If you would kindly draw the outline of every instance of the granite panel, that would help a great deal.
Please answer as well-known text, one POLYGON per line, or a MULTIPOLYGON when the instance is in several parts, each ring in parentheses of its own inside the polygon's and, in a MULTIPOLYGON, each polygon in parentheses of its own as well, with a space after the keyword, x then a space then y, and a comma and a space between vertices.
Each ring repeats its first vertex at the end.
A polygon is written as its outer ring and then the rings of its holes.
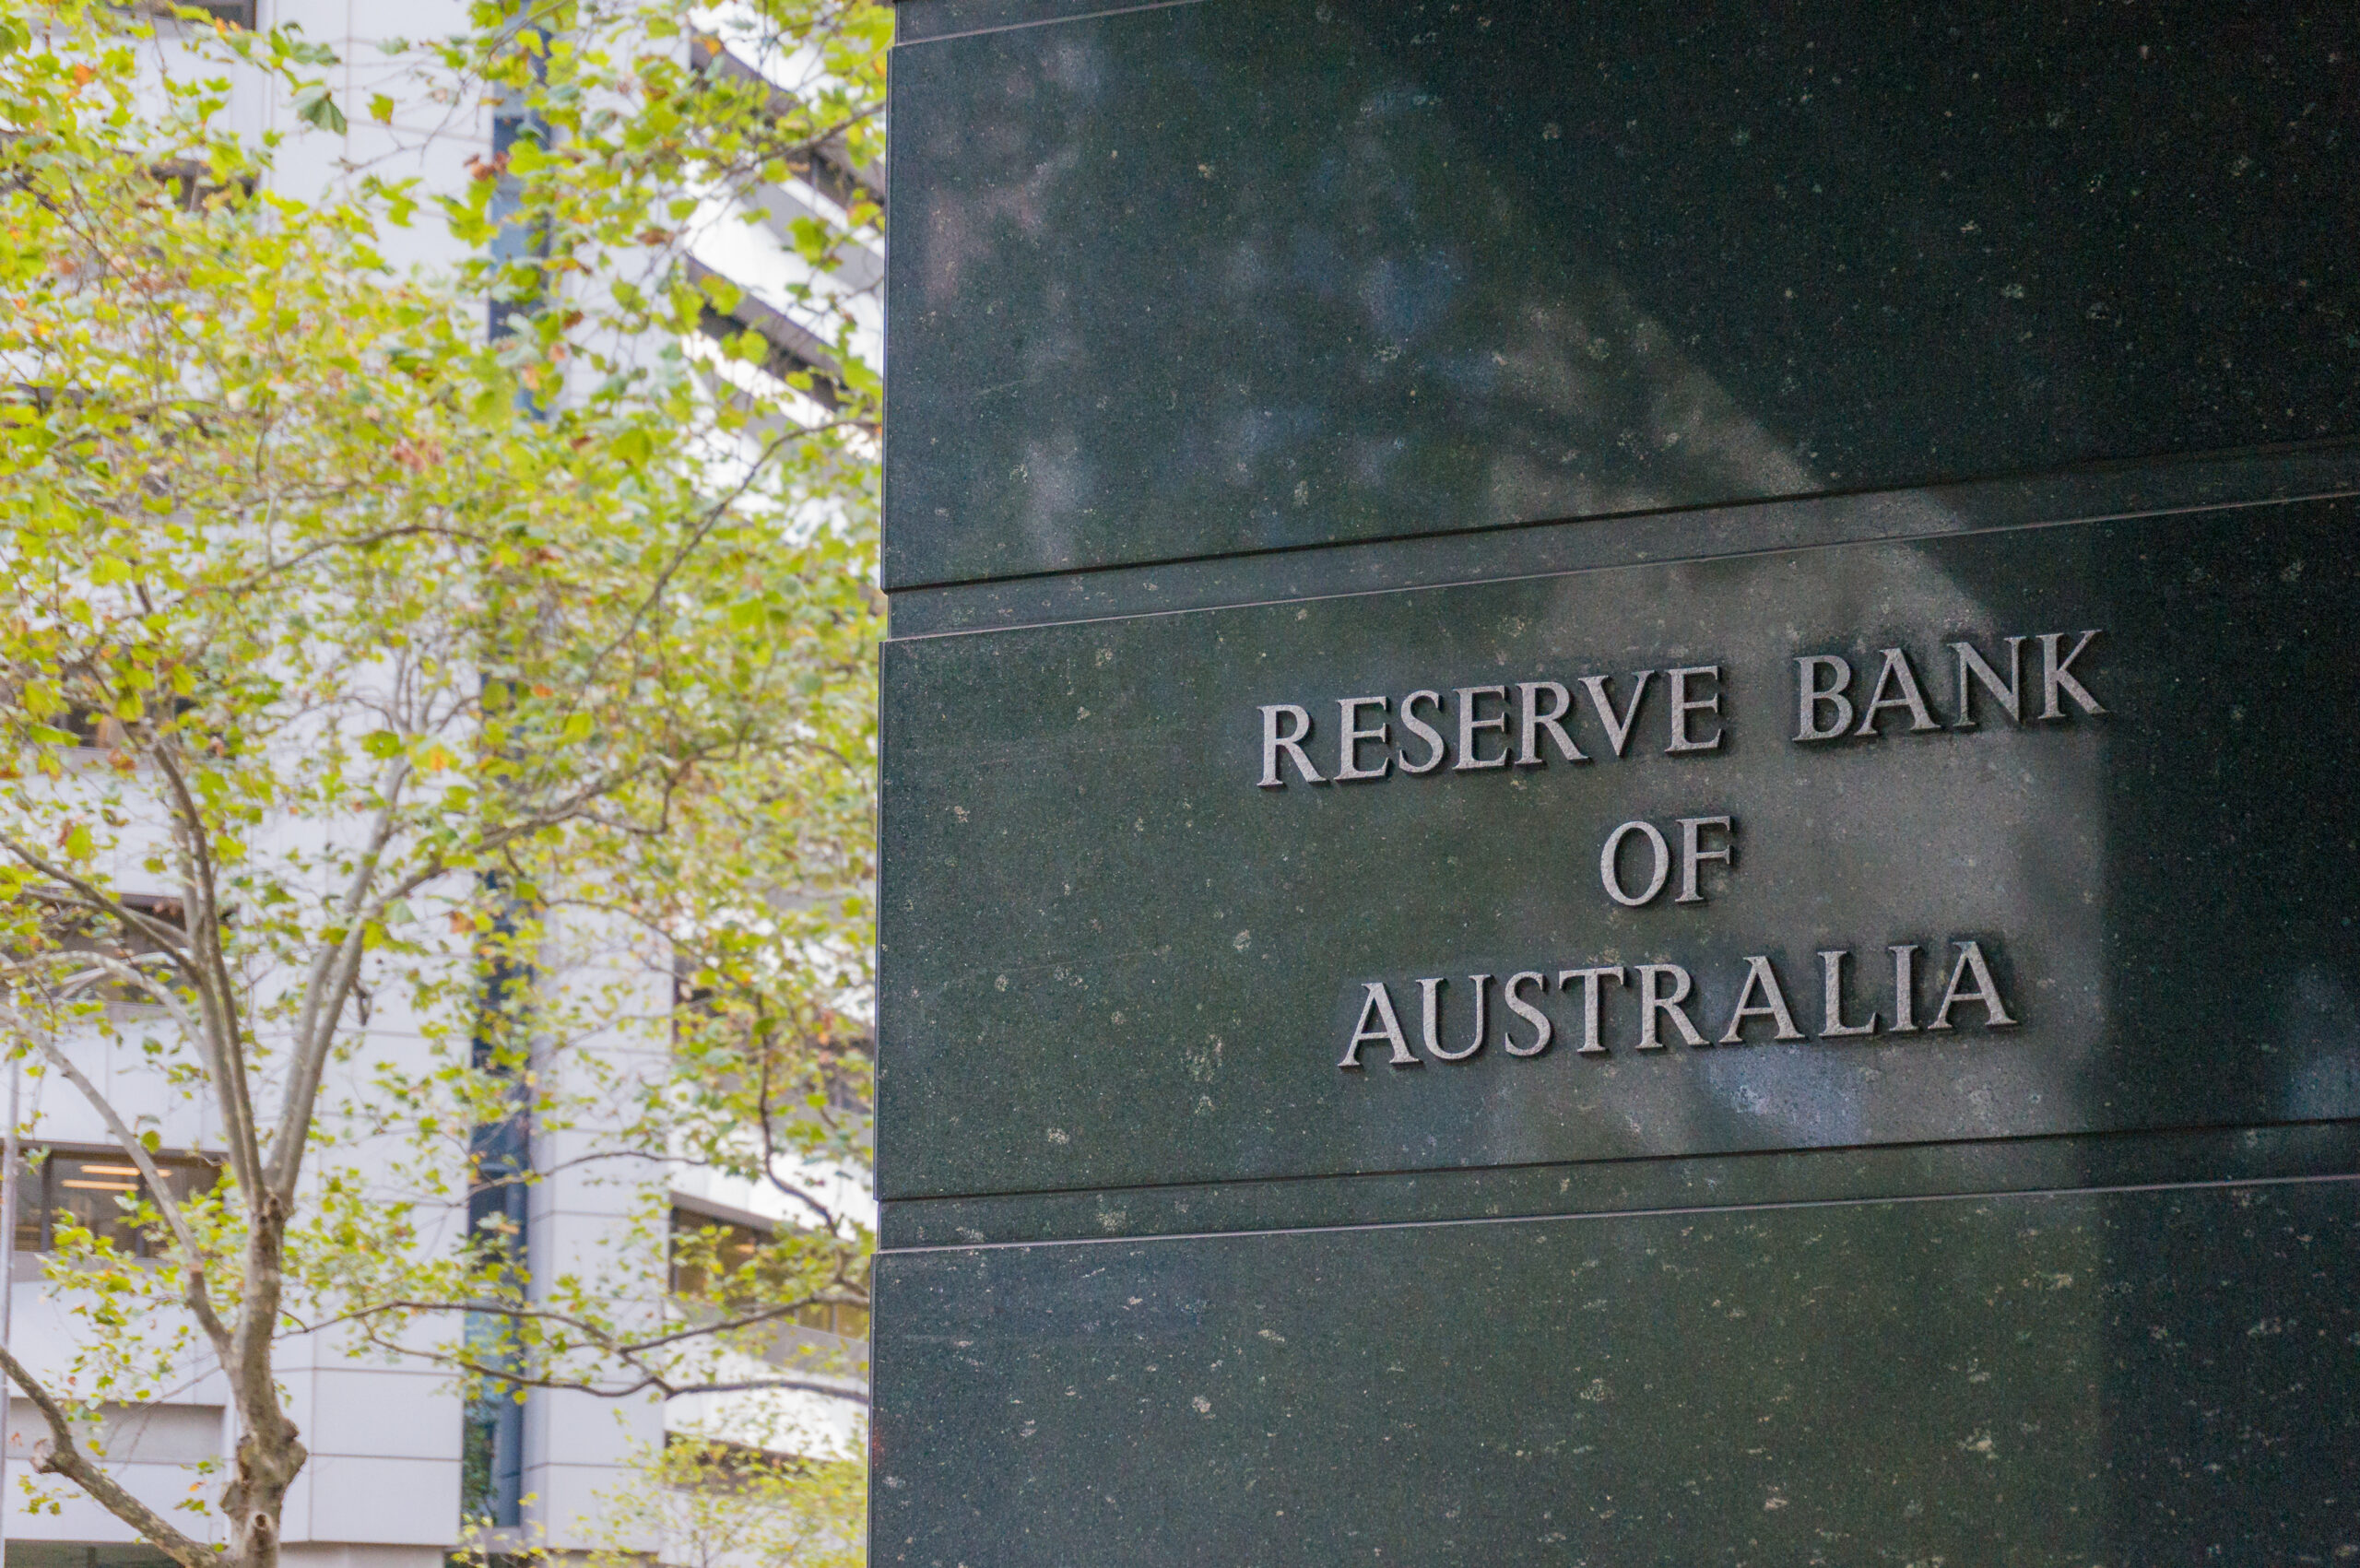
MULTIPOLYGON (((2360 942, 2352 929, 2360 847, 2350 828, 2360 706, 2360 573, 2346 500, 1837 546, 921 640, 888 644, 879 1001, 880 1194, 889 1199, 2360 1117, 2360 942), (1297 703, 1317 718, 1310 753, 1333 771, 1338 698, 1443 694, 1423 712, 1447 729, 1459 690, 1498 686, 1475 714, 1511 708, 1524 682, 1559 681, 1587 761, 1572 764, 1536 733, 1538 765, 1259 788, 1263 705, 1297 703), (1696 901, 1623 909, 1607 896, 1600 849, 1617 825, 1730 816, 1733 861, 1699 863, 1696 901), (1847 657, 1872 736, 1794 740, 1796 656, 1847 657), (1952 648, 1958 641, 2024 667, 2024 724, 2011 724, 1976 687, 1982 723, 1961 730, 1952 648), (1693 977, 1694 1045, 1636 1001, 1640 964, 1678 963, 1693 977), (1667 671, 1709 666, 1689 717, 1720 745, 1673 755, 1667 671), (1584 1054, 1580 987, 1553 983, 1567 968, 1623 965, 1627 984, 1600 988, 1603 1051, 1584 1054), (1384 1043, 1338 1063, 1380 984, 1397 1008, 1408 1067, 1384 1043), (1647 690, 1622 756, 1580 681, 1594 676, 1618 709, 1647 690), (1536 1027, 1506 1006, 1506 978, 1532 973, 1522 996, 1554 1020, 1548 1049, 1525 1056, 1536 1027), (2098 630, 2075 665, 2095 713, 2037 671, 2098 630), (1879 671, 1915 660, 1928 713, 1914 716, 1879 671), (1419 1045, 1420 978, 1438 978, 1438 1049, 1419 1045), (1780 984, 1799 1040, 1764 1010, 1754 961, 1780 984), (1974 943, 2010 1025, 1976 1000, 1963 943, 1974 943), (1843 1011, 1823 1010, 1823 952, 1842 951, 1843 1011), (1907 1013, 1885 955, 1916 947, 1907 1013)), ((1421 755, 1416 742, 1363 748, 1363 763, 1421 755)))
POLYGON ((2246 453, 2094 467, 1909 490, 1854 493, 1395 539, 903 591, 891 599, 891 627, 895 637, 926 636, 1477 581, 1589 568, 2020 526, 2064 518, 2121 517, 2360 495, 2360 442, 2328 442, 2246 453))
POLYGON ((1918 1200, 2088 1189, 2125 1190, 2206 1182, 2308 1179, 2360 1175, 2360 1121, 2332 1121, 2241 1128, 1973 1140, 1869 1148, 1771 1150, 1734 1155, 1670 1157, 1204 1184, 1176 1184, 886 1202, 881 1208, 878 1244, 890 1249, 1225 1233, 1347 1226, 1627 1213, 1706 1212, 1725 1208, 1837 1204, 1870 1197, 1918 1200))
POLYGON ((879 1257, 871 1561, 938 1568, 1092 1562, 1265 1568, 1304 1562, 1642 1565, 2337 1563, 2360 1554, 2360 1320, 2348 1285, 2360 1263, 2350 1181, 1754 1210, 890 1253, 879 1257))
POLYGON ((2360 274, 2347 233, 2360 12, 2333 5, 1550 6, 1536 0, 904 0, 894 62, 880 927, 872 1561, 946 1568, 1028 1563, 2133 1564, 2360 1561, 2360 274), (1601 844, 1634 820, 1664 833, 1667 887, 1625 907, 1601 885, 1601 844), (1855 727, 1798 695, 1840 657, 1855 727), (1431 773, 1402 719, 1413 690, 1444 748, 1431 773), (1586 1052, 1581 969, 1599 970, 1599 1046, 1586 1052), (1561 688, 1570 759, 1533 714, 1561 688), (1659 1007, 1677 964, 1696 1043, 1659 1007), (1682 902, 1682 819, 1694 826, 1695 901, 1682 902), (1302 707, 1303 764, 1272 744, 1302 707))
POLYGON ((1778 7, 1234 0, 1071 17, 1072 6, 914 0, 896 54, 885 580, 890 588, 2050 468, 2071 463, 2360 433, 2360 285, 2344 218, 2360 156, 2350 129, 2360 11, 2325 2, 2174 6, 2026 3, 1920 8, 1813 1, 1778 7))

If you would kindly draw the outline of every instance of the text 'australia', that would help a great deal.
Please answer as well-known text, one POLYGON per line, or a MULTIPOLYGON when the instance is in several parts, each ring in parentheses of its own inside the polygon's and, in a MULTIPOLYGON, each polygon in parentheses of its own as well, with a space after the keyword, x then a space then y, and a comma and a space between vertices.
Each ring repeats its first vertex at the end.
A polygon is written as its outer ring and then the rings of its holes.
POLYGON ((1862 957, 1876 961, 1874 980, 1863 975, 1851 949, 1821 949, 1810 990, 1793 995, 1769 955, 1744 956, 1725 973, 1697 974, 1675 962, 1588 964, 1495 975, 1423 976, 1406 982, 1400 996, 1386 981, 1361 982, 1356 1018, 1337 1067, 1360 1070, 1366 1052, 1398 1068, 1468 1061, 1494 1043, 1508 1055, 1530 1059, 1549 1050, 1565 1025, 1576 1055, 1601 1055, 1621 1045, 1640 1051, 1752 1043, 1844 1041, 1950 1031, 1964 1024, 2005 1030, 2021 1021, 2003 991, 2001 973, 1978 939, 1957 939, 1947 944, 1947 963, 1921 965, 1925 951, 1918 943, 1894 944, 1862 957), (1928 1012, 1920 969, 1940 986, 1928 1012), (1413 1050, 1405 1015, 1416 1031, 1419 1048, 1413 1050))

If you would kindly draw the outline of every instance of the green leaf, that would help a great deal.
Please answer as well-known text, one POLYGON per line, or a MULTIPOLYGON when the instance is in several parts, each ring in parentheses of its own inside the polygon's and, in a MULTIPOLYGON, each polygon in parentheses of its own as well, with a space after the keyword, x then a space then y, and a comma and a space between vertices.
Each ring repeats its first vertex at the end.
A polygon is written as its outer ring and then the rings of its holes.
POLYGON ((340 135, 348 129, 346 117, 336 102, 329 88, 323 84, 311 84, 299 90, 294 98, 293 106, 298 118, 315 128, 340 135))
POLYGON ((744 296, 744 290, 738 286, 719 275, 708 273, 699 278, 697 287, 716 312, 724 315, 734 313, 744 296))

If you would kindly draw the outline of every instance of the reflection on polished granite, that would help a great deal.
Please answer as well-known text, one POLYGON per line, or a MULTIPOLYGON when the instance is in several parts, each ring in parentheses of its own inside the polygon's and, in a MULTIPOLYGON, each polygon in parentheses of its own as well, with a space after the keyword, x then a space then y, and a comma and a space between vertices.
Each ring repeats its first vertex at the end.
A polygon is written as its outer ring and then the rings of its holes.
POLYGON ((2350 6, 1903 7, 1814 3, 1764 9, 1353 0, 1215 0, 1009 26, 1077 7, 909 0, 896 57, 886 584, 893 587, 2047 468, 2083 462, 2360 433, 2360 298, 2344 218, 2360 159, 2349 112, 2360 17, 2350 6))
POLYGON ((2348 1285, 2360 1267, 2353 1181, 1997 1197, 881 1254, 871 1554, 879 1564, 1573 1565, 1644 1568, 1944 1563, 2013 1568, 2340 1562, 2360 1557, 2360 1313, 2348 1285))
POLYGON ((894 90, 878 1038, 879 1188, 870 1558, 886 1564, 2073 1565, 2360 1562, 2360 273, 2349 237, 2360 10, 2344 4, 1674 6, 1511 0, 902 0, 894 90), (1713 666, 1724 745, 1675 752, 1660 685, 1627 756, 1583 710, 1587 760, 1261 788, 1263 705, 1300 703, 1336 765, 1340 699, 1497 691, 1713 666), (1628 994, 1608 1000, 1606 1052, 1582 1054, 1577 994, 1539 985, 1556 1042, 1528 1056, 1496 988, 1514 973, 1679 961, 1713 1040, 1641 1051, 1628 994), (1599 843, 1620 822, 1729 816, 1739 850, 1690 906, 1616 907, 1600 890, 1599 843), (1953 951, 1988 955, 2012 1017, 1941 1032, 1828 1033, 1823 955, 1848 954, 1835 1020, 1896 1020, 1893 949, 1953 951), (1863 688, 1896 646, 1927 676, 1931 717, 1799 746, 1793 660, 1845 656, 1863 688), (1955 643, 2035 661, 2090 631, 2087 707, 1961 729, 1955 643), (1456 1050, 1472 1036, 1469 990, 1495 985, 1481 1050, 1338 1067, 1374 981, 1395 988, 1413 1039, 1422 977, 1456 1050), (1755 961, 1784 979, 1802 1040, 1761 1015, 1725 1044, 1755 961))
POLYGON ((2350 923, 2360 866, 2348 810, 2360 746, 2340 716, 2360 709, 2360 582, 2347 499, 1810 548, 894 641, 886 646, 879 1076, 881 1196, 889 1200, 2109 1132, 2263 1126, 2360 1117, 2360 944, 2350 923), (1591 760, 1264 789, 1260 704, 1294 703, 1318 714, 1311 747, 1335 765, 1338 698, 1432 690, 1446 713, 1458 690, 1587 677, 1635 708, 1622 757, 1587 708, 1566 722, 1591 760), (2037 634, 2094 631, 2079 668, 2102 714, 2077 710, 1954 729, 1953 642, 2040 658, 2037 634), (1600 847, 1621 822, 1730 816, 1736 864, 1705 871, 1700 902, 1621 909, 1601 890, 1600 847), (1932 723, 1811 747, 1795 743, 1794 657, 1848 655, 1859 703, 1884 647, 1917 659, 1932 723), (1338 1065, 1376 982, 1414 1039, 1419 976, 1446 977, 1436 1013, 1453 1050, 1471 1042, 1473 976, 1491 976, 1484 1046, 1460 1060, 1338 1065), (1709 1043, 1642 1048, 1634 965, 1684 965, 1709 1043), (1994 965, 2012 1026, 1925 1029, 1965 938, 1994 965), (1825 1035, 1822 953, 1844 952, 1845 1020, 1898 1020, 1891 947, 1917 947, 1915 1032, 1825 1035), (1717 747, 1670 753, 1664 670, 1717 667, 1717 747), (1761 1020, 1723 1044, 1752 955, 1769 964, 1808 1039, 1778 1041, 1761 1020), (1602 963, 1628 972, 1601 1003, 1603 1053, 1581 1054, 1582 1000, 1561 973, 1602 963), (1557 1036, 1526 1057, 1500 986, 1523 971, 1557 1036))

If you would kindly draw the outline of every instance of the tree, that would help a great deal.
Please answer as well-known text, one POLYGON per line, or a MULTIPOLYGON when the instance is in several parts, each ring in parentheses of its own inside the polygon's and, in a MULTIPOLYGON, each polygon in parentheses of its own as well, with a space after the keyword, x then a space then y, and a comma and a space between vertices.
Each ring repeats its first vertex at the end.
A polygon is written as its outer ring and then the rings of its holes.
POLYGON ((655 1448, 643 1455, 632 1483, 608 1494, 602 1522, 608 1540, 590 1559, 596 1568, 635 1568, 646 1559, 634 1543, 653 1538, 664 1541, 663 1560, 682 1568, 738 1568, 741 1564, 794 1564, 796 1568, 854 1568, 863 1561, 861 1542, 865 1518, 865 1468, 848 1456, 784 1457, 771 1452, 717 1441, 689 1441, 655 1448))
MULTIPOLYGON (((866 1160, 865 996, 873 807, 873 481, 876 381, 855 352, 857 301, 820 281, 798 287, 828 350, 783 368, 760 331, 721 331, 735 290, 683 265, 693 226, 822 154, 873 159, 883 13, 857 3, 752 9, 757 24, 820 63, 808 93, 726 77, 674 6, 483 13, 477 29, 403 56, 449 102, 495 89, 525 105, 534 134, 441 196, 363 168, 316 198, 274 182, 278 140, 228 130, 232 84, 267 84, 307 125, 343 130, 324 51, 292 33, 154 22, 86 0, 0 8, 0 352, 9 385, 0 404, 0 1035, 13 1057, 85 1095, 145 1182, 125 1212, 154 1260, 101 1229, 65 1227, 50 1274, 89 1328, 63 1380, 0 1355, 50 1428, 39 1468, 78 1486, 182 1564, 224 1560, 96 1464, 87 1417, 97 1400, 144 1397, 194 1350, 227 1379, 240 1436, 219 1499, 232 1563, 267 1568, 304 1447, 277 1395, 273 1354, 289 1334, 336 1330, 360 1348, 430 1357, 478 1385, 678 1392, 798 1381, 752 1352, 811 1302, 865 1303, 866 1234, 785 1173, 796 1159, 866 1160), (485 1194, 548 1173, 488 1166, 480 1129, 518 1124, 572 1136, 570 1159, 646 1173, 677 1161, 713 1162, 796 1194, 813 1221, 723 1269, 702 1306, 665 1301, 659 1197, 613 1259, 533 1277, 485 1194), (168 1102, 204 1105, 220 1134, 218 1177, 177 1193, 159 1170, 157 1113, 112 1100, 92 1064, 108 1055, 168 1102), (383 259, 386 233, 424 215, 482 251, 452 277, 399 274, 383 259)), ((860 198, 792 230, 817 263, 879 216, 860 198)))

